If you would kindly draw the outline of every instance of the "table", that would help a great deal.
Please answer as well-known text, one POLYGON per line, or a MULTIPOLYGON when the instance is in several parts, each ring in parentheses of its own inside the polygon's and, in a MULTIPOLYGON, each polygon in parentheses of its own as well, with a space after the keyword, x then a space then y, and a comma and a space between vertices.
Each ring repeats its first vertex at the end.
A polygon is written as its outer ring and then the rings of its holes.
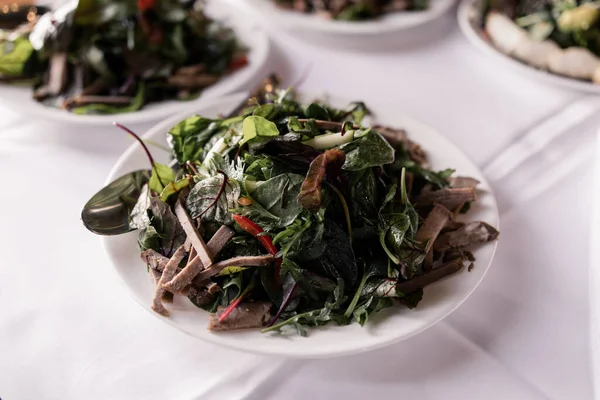
MULTIPOLYGON (((75 127, 37 120, 25 110, 17 114, 0 107, 0 181, 4 183, 0 229, 0 395, 1 399, 306 399, 385 397, 432 399, 593 399, 589 351, 588 240, 593 153, 585 153, 570 174, 539 196, 502 209, 500 249, 488 275, 468 301, 446 320, 412 339, 371 353, 337 359, 314 361, 280 361, 220 349, 188 337, 158 321, 132 301, 112 271, 98 238, 84 230, 78 215, 85 201, 101 186, 112 164, 132 141, 114 128, 75 127)), ((447 15, 427 43, 393 52, 360 53, 321 48, 278 34, 271 66, 292 82, 311 66, 302 89, 364 100, 373 107, 394 104, 399 111, 426 122, 455 141, 482 168, 528 130, 583 95, 529 81, 497 67, 468 44, 457 29, 453 15, 447 15)), ((139 133, 149 126, 134 126, 139 133)))

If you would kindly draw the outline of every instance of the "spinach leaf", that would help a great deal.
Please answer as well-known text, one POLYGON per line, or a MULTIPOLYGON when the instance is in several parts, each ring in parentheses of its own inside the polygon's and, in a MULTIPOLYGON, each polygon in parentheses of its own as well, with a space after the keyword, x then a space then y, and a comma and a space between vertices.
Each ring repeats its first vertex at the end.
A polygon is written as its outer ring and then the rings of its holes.
POLYGON ((274 123, 260 116, 254 115, 245 118, 243 122, 243 138, 239 145, 242 145, 257 138, 270 138, 274 137, 279 136, 279 131, 274 123))
POLYGON ((266 210, 280 219, 276 227, 284 227, 292 223, 303 210, 297 199, 304 177, 297 174, 288 173, 279 175, 263 182, 259 182, 256 187, 250 193, 253 199, 259 203, 266 210))
POLYGON ((309 119, 304 122, 300 122, 297 117, 289 117, 287 123, 287 127, 290 132, 292 132, 308 136, 309 137, 314 137, 321 134, 321 132, 317 126, 314 119, 309 119))
POLYGON ((399 301, 404 305, 410 309, 411 309, 415 308, 422 299, 423 295, 423 289, 418 289, 406 295, 399 293, 399 301))
POLYGON ((358 268, 356 259, 349 238, 342 228, 332 221, 327 218, 324 223, 324 228, 322 241, 324 245, 324 249, 322 254, 315 262, 318 266, 326 275, 336 279, 340 278, 344 279, 347 287, 352 287, 356 281, 358 274, 358 268))
POLYGON ((339 147, 343 151, 346 153, 346 160, 343 169, 351 171, 358 171, 363 169, 375 167, 394 162, 395 157, 394 155, 395 151, 385 138, 375 131, 368 130, 360 134, 354 133, 355 140, 339 147))
POLYGON ((309 213, 303 213, 292 223, 274 237, 273 241, 275 245, 280 245, 281 251, 284 257, 288 257, 291 259, 302 261, 311 261, 321 256, 325 249, 325 244, 322 240, 324 231, 324 223, 309 213))
POLYGON ((280 218, 272 214, 264 208, 257 202, 253 201, 251 204, 231 209, 230 212, 244 216, 248 218, 255 223, 261 226, 262 229, 268 232, 274 230, 278 226, 280 222, 280 218))
POLYGON ((142 250, 150 248, 155 250, 167 257, 171 257, 175 250, 184 243, 186 239, 186 235, 177 218, 168 205, 157 198, 151 198, 150 209, 149 211, 150 225, 140 233, 139 243, 142 250))
POLYGON ((252 114, 254 116, 258 116, 272 121, 276 119, 280 112, 280 108, 274 104, 268 103, 257 106, 254 110, 252 114))
POLYGON ((310 103, 305 110, 305 114, 307 118, 310 118, 320 120, 326 120, 326 121, 330 120, 330 116, 329 115, 328 110, 321 105, 317 103, 310 103))
POLYGON ((208 141, 222 129, 219 121, 199 116, 192 116, 180 122, 172 128, 168 133, 168 142, 173 151, 175 157, 180 164, 184 164, 188 161, 203 161, 203 152, 208 141))
POLYGON ((186 207, 190 214, 191 219, 201 217, 203 221, 216 222, 220 224, 232 225, 233 221, 231 214, 229 210, 237 206, 237 202, 240 196, 240 185, 238 181, 232 179, 228 179, 226 175, 217 175, 205 179, 196 184, 190 192, 186 200, 186 207))
POLYGON ((379 203, 376 179, 372 168, 368 168, 358 171, 349 172, 350 186, 349 184, 352 213, 355 221, 362 221, 363 218, 376 218, 378 211, 377 203, 378 205, 379 203))
POLYGON ((402 275, 406 278, 410 277, 419 269, 425 258, 425 245, 418 242, 414 239, 418 229, 418 214, 408 200, 405 182, 405 174, 403 169, 401 177, 401 204, 395 203, 394 200, 397 196, 397 189, 396 185, 392 185, 382 204, 379 213, 379 225, 378 229, 380 242, 383 249, 394 264, 400 265, 402 275))
POLYGON ((245 163, 248 165, 245 171, 246 176, 250 176, 258 181, 266 181, 276 176, 287 172, 288 168, 277 160, 271 157, 263 155, 251 155, 250 153, 246 153, 245 158, 245 163))
POLYGON ((164 189, 170 183, 175 180, 175 173, 169 166, 162 164, 154 162, 152 173, 150 179, 148 183, 150 190, 160 194, 164 189))

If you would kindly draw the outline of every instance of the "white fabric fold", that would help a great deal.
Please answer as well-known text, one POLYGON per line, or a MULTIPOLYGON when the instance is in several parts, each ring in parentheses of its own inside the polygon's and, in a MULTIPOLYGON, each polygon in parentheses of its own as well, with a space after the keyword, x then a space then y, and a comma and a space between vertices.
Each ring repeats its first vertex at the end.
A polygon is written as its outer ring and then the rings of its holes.
POLYGON ((592 351, 592 374, 596 398, 600 398, 600 130, 598 134, 596 148, 597 153, 595 165, 594 186, 595 190, 594 197, 594 206, 591 220, 590 263, 589 285, 591 310, 590 309, 591 323, 591 330, 590 339, 592 351))

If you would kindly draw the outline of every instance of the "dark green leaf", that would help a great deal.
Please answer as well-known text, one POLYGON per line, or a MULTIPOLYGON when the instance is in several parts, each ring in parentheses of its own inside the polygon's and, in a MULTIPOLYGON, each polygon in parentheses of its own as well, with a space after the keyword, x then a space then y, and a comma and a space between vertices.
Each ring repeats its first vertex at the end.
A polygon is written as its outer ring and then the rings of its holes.
POLYGON ((169 131, 168 140, 169 144, 172 149, 177 160, 181 165, 188 161, 202 161, 204 148, 208 141, 221 130, 221 126, 217 121, 199 116, 192 116, 180 122, 169 131))
POLYGON ((351 171, 357 171, 362 169, 375 167, 394 162, 394 150, 390 144, 379 133, 372 131, 367 131, 357 138, 355 133, 355 140, 347 144, 340 146, 340 149, 346 153, 346 160, 343 169, 351 171))
POLYGON ((172 255, 176 249, 184 243, 186 239, 186 235, 177 218, 168 205, 157 198, 152 198, 149 212, 150 222, 152 224, 141 232, 139 242, 143 250, 150 248, 155 250, 168 257, 172 255))
POLYGON ((315 260, 325 274, 335 279, 340 278, 344 279, 348 287, 352 287, 356 281, 358 274, 358 267, 350 241, 346 233, 336 224, 330 220, 326 220, 324 226, 323 238, 322 240, 325 248, 320 258, 315 260))
POLYGON ((288 173, 279 175, 263 182, 259 182, 257 186, 250 193, 253 199, 259 203, 266 210, 280 219, 276 227, 284 227, 292 223, 303 210, 297 199, 304 177, 300 175, 288 173))
POLYGON ((277 105, 268 103, 270 104, 262 104, 255 108, 252 115, 261 117, 272 121, 276 118, 279 113, 279 108, 277 105))
POLYGON ((400 296, 399 301, 410 309, 411 309, 415 308, 422 299, 423 295, 423 289, 418 289, 407 295, 402 295, 399 293, 400 296))
POLYGON ((307 118, 311 118, 319 120, 330 120, 330 117, 328 112, 326 108, 317 103, 312 103, 307 106, 307 107, 305 111, 305 114, 307 118))

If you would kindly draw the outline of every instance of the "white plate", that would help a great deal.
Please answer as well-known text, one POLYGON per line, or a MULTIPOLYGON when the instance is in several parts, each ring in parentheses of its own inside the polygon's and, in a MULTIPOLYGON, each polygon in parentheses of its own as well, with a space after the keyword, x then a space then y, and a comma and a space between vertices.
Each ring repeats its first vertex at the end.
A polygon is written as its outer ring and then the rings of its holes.
POLYGON ((242 5, 256 17, 262 19, 266 24, 273 25, 298 34, 302 37, 312 39, 335 38, 339 40, 366 38, 372 39, 374 36, 387 35, 402 32, 430 22, 438 18, 448 11, 456 0, 431 0, 429 9, 424 11, 389 13, 376 20, 355 22, 328 20, 312 14, 306 14, 290 10, 281 9, 274 4, 272 0, 228 0, 242 5))
POLYGON ((461 30, 466 37, 473 45, 486 54, 492 57, 498 63, 512 69, 521 74, 544 83, 551 84, 574 90, 596 93, 600 93, 600 85, 590 82, 562 76, 546 71, 535 68, 519 61, 505 54, 496 48, 492 43, 485 39, 479 26, 478 21, 481 17, 476 6, 479 0, 463 0, 460 4, 458 10, 458 21, 461 30))
POLYGON ((33 117, 72 123, 106 125, 116 120, 124 124, 133 124, 158 121, 186 109, 194 107, 210 98, 217 97, 244 89, 261 78, 266 73, 265 68, 269 54, 269 40, 265 31, 260 29, 259 25, 232 12, 228 7, 212 2, 209 11, 210 15, 234 29, 239 39, 249 50, 248 57, 249 63, 246 67, 226 76, 215 84, 204 90, 198 98, 190 101, 167 101, 149 104, 139 111, 112 115, 76 115, 65 110, 44 106, 32 98, 32 89, 28 86, 0 85, 0 103, 19 112, 24 112, 33 117))
MULTIPOLYGON (((185 297, 177 296, 175 303, 167 306, 171 312, 171 317, 165 318, 149 310, 154 291, 154 283, 144 264, 140 259, 140 252, 137 243, 137 231, 121 236, 103 238, 106 251, 118 274, 129 291, 140 304, 158 318, 184 332, 206 341, 248 352, 298 358, 321 358, 363 352, 405 339, 426 329, 441 320, 463 303, 480 282, 488 270, 496 249, 496 243, 490 243, 477 249, 474 253, 477 259, 475 267, 470 273, 465 268, 460 272, 425 288, 424 299, 416 309, 410 310, 403 307, 393 307, 371 317, 364 327, 355 323, 348 326, 337 326, 333 324, 310 330, 308 337, 292 336, 283 337, 272 333, 264 334, 255 329, 236 332, 212 333, 207 330, 208 313, 196 307, 185 297)), ((411 138, 421 144, 428 154, 434 169, 455 168, 458 174, 473 177, 481 181, 479 200, 473 205, 468 220, 483 220, 498 227, 498 212, 496 202, 489 186, 481 172, 465 154, 447 139, 429 127, 410 118, 398 115, 397 109, 390 108, 386 110, 379 110, 375 118, 377 122, 407 129, 411 138)), ((148 160, 137 144, 130 147, 119 160, 109 175, 107 183, 130 171, 148 167, 148 160)), ((238 95, 218 99, 211 104, 195 110, 197 114, 209 116, 228 113, 242 97, 238 95)), ((148 131, 143 137, 166 145, 165 132, 179 121, 194 113, 190 112, 180 114, 160 123, 148 131)), ((155 155, 161 162, 168 162, 168 153, 157 151, 155 155)), ((346 106, 349 101, 328 98, 333 105, 346 106)))

